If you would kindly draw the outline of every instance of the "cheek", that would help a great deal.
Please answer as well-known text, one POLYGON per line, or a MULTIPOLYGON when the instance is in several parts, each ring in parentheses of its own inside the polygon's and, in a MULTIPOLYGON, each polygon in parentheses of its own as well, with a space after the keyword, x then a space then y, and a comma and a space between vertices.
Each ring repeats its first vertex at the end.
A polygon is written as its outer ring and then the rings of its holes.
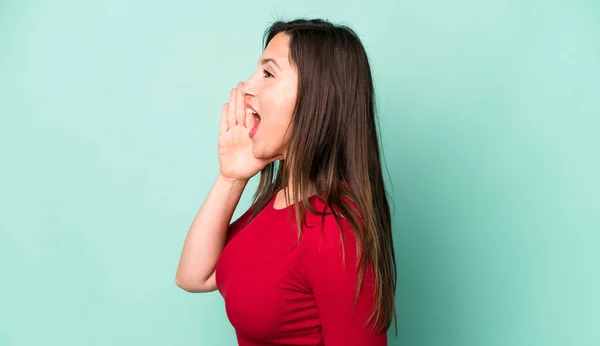
POLYGON ((275 139, 279 142, 284 142, 285 136, 289 136, 288 128, 292 119, 294 104, 290 104, 282 102, 280 102, 277 106, 276 112, 272 113, 272 133, 275 139), (288 132, 286 135, 286 130, 288 132))
POLYGON ((264 98, 261 103, 261 108, 265 116, 263 119, 265 127, 269 127, 270 130, 277 132, 277 134, 273 133, 273 135, 282 136, 291 121, 296 101, 295 97, 282 97, 280 93, 278 97, 268 98, 264 98))
POLYGON ((270 147, 278 147, 290 137, 291 129, 287 131, 291 121, 293 112, 296 104, 297 94, 296 80, 286 80, 286 81, 276 85, 273 84, 264 86, 260 93, 259 99, 262 116, 261 125, 264 131, 267 135, 262 138, 264 144, 270 147))

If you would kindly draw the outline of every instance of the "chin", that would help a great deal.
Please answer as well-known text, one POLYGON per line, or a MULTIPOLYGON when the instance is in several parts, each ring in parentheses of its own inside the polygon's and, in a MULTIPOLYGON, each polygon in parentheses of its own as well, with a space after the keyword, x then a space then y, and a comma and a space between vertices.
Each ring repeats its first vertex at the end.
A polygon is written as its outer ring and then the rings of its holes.
POLYGON ((257 159, 266 159, 268 158, 266 154, 265 156, 264 150, 254 144, 252 150, 253 156, 257 159))
POLYGON ((270 160, 275 157, 279 155, 277 151, 273 151, 265 150, 265 148, 262 148, 256 145, 253 145, 252 151, 253 155, 256 159, 266 160, 270 160))

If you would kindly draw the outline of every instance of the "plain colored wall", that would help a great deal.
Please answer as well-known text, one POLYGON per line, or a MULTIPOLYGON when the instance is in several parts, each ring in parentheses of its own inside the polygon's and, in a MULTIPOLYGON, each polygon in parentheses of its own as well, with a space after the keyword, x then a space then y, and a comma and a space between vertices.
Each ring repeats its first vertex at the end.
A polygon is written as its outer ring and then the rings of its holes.
MULTIPOLYGON (((109 1, 0 1, 0 346, 192 345, 221 346, 236 344, 219 292, 192 295, 176 287, 174 277, 185 234, 218 173, 217 138, 221 107, 235 83, 249 78, 261 53, 262 32, 275 18, 322 17, 353 26, 364 42, 373 68, 390 190, 394 199, 394 233, 399 275, 398 290, 399 338, 390 334, 390 345, 433 346, 600 345, 600 158, 600 5, 595 1, 331 1, 109 1)), ((258 179, 253 179, 234 217, 247 208, 258 179)))

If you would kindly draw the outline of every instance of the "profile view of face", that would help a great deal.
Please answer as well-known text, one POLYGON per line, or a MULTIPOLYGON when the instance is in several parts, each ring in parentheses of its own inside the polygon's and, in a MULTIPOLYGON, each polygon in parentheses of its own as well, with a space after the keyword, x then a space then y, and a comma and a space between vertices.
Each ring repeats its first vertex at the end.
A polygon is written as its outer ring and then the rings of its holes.
POLYGON ((292 129, 288 130, 297 98, 298 82, 298 74, 289 59, 289 50, 290 38, 286 33, 282 32, 274 36, 265 49, 259 59, 257 69, 254 73, 246 82, 242 90, 246 98, 247 111, 254 113, 254 122, 251 126, 250 134, 253 146, 253 154, 256 158, 268 159, 281 155, 285 155, 286 144, 290 136, 292 129))

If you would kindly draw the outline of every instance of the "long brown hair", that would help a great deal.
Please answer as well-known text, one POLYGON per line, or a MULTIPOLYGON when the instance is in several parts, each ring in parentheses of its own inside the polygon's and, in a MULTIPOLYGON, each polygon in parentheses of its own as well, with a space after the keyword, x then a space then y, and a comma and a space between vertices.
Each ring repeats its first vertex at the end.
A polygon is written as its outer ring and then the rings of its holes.
POLYGON ((397 322, 395 305, 396 267, 392 235, 390 210, 381 167, 378 131, 375 116, 374 89, 370 67, 365 50, 356 33, 346 25, 335 25, 323 19, 299 19, 289 22, 277 21, 266 30, 263 43, 265 48, 276 34, 283 32, 290 36, 290 61, 299 75, 297 100, 289 129, 291 138, 287 144, 286 160, 270 163, 261 172, 259 185, 254 197, 252 218, 269 203, 279 190, 284 189, 285 200, 300 201, 294 204, 299 242, 306 211, 321 215, 309 202, 310 189, 315 189, 319 194, 318 198, 325 202, 338 223, 340 216, 349 221, 356 238, 361 261, 355 303, 358 298, 368 260, 372 264, 375 276, 376 302, 374 309, 365 326, 375 318, 375 329, 380 332, 387 332, 394 317, 397 334, 397 322), (290 180, 293 186, 287 186, 290 180))

